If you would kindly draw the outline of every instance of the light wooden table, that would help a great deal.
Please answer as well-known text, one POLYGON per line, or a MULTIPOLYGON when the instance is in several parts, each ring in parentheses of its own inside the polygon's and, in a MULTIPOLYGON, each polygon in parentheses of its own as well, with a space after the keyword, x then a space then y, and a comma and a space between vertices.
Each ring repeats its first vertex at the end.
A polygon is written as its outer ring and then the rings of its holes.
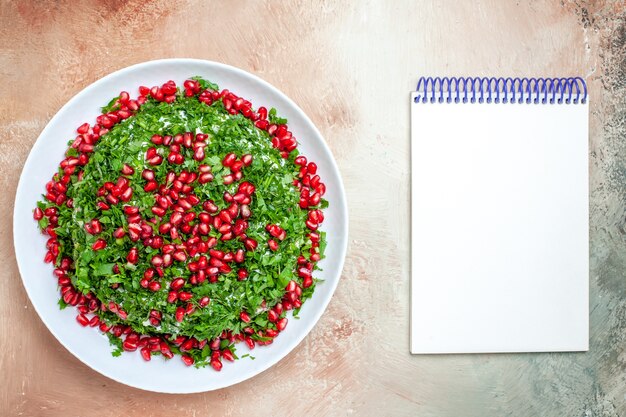
POLYGON ((150 2, 96 1, 7 1, 0 3, 0 212, 0 257, 3 261, 0 277, 0 415, 51 416, 206 416, 296 415, 465 416, 626 416, 626 236, 625 214, 626 130, 626 12, 623 2, 545 1, 313 1, 196 1, 162 0, 150 2), (94 372, 68 353, 44 327, 28 300, 19 278, 12 245, 12 211, 14 195, 21 168, 38 134, 63 103, 94 80, 130 64, 161 57, 192 57, 220 61, 251 71, 282 89, 308 113, 327 139, 342 172, 350 208, 350 247, 341 282, 327 312, 304 342, 276 366, 249 381, 217 392, 179 396, 154 394, 125 387, 94 372), (408 202, 409 94, 419 75, 555 76, 582 75, 591 88, 591 276, 591 348, 588 353, 499 355, 413 356, 408 355, 409 263, 408 202))

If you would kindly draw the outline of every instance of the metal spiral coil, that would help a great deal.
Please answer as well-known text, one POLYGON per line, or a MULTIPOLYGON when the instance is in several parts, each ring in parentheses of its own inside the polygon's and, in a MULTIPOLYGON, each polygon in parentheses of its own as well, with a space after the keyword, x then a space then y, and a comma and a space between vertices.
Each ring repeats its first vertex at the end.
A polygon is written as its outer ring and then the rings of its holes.
POLYGON ((492 78, 482 77, 419 77, 416 89, 417 94, 414 99, 415 103, 454 103, 501 103, 538 104, 572 104, 585 103, 587 99, 587 88, 586 83, 581 77, 561 78, 492 78))

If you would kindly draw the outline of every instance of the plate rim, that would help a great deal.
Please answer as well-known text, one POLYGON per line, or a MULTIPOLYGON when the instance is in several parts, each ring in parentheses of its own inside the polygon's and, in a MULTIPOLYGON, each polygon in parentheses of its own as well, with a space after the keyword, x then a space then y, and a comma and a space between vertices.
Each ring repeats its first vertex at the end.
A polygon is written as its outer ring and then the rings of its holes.
POLYGON ((60 107, 48 121, 30 149, 21 171, 16 189, 14 201, 12 230, 14 251, 22 285, 26 292, 30 303, 47 329, 62 346, 83 364, 102 375, 121 384, 145 391, 172 394, 188 394, 206 392, 222 389, 235 385, 261 374, 285 358, 307 337, 326 311, 335 292, 342 275, 349 241, 349 228, 348 205, 342 176, 334 156, 329 147, 324 137, 306 113, 288 96, 275 86, 254 74, 234 66, 210 60, 191 58, 168 58, 145 61, 118 69, 100 78, 83 88, 60 107), (337 186, 338 200, 343 202, 340 208, 341 214, 345 220, 345 237, 338 247, 339 254, 336 278, 330 283, 326 280, 323 285, 330 285, 328 298, 320 300, 322 306, 311 318, 300 335, 292 339, 286 346, 284 354, 271 356, 257 371, 249 375, 243 374, 237 376, 229 383, 220 387, 178 390, 159 389, 147 388, 121 380, 107 371, 106 367, 90 364, 78 354, 52 329, 49 318, 41 313, 37 306, 32 300, 31 291, 24 276, 20 260, 27 256, 18 248, 22 246, 16 244, 18 233, 18 209, 26 203, 20 204, 22 191, 26 186, 24 174, 33 163, 33 156, 42 144, 42 138, 47 134, 56 118, 75 102, 90 94, 94 90, 112 78, 122 76, 126 73, 164 64, 207 64, 251 78, 255 82, 274 91, 297 112, 309 129, 319 136, 323 151, 329 155, 330 169, 336 172, 338 180, 337 186))

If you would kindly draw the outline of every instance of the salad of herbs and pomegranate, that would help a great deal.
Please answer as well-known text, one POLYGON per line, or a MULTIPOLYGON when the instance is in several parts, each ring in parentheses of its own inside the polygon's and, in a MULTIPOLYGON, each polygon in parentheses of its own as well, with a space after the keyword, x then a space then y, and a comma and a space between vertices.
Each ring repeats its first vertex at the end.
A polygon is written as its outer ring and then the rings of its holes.
POLYGON ((60 307, 76 306, 78 324, 100 328, 117 348, 113 355, 138 350, 146 361, 159 354, 168 359, 179 353, 185 365, 208 366, 220 371, 223 360, 236 360, 235 345, 242 341, 250 348, 269 344, 287 327, 286 311, 297 311, 313 293, 316 281, 313 276, 325 247, 325 233, 317 230, 323 219, 325 185, 319 180, 316 164, 297 154, 297 143, 284 120, 261 106, 255 111, 249 101, 196 76, 179 89, 173 81, 150 88, 141 86, 136 100, 123 91, 109 103, 93 125, 86 123, 79 126, 53 179, 47 183, 44 198, 33 212, 43 233, 49 236, 45 262, 54 264, 61 295, 60 307))

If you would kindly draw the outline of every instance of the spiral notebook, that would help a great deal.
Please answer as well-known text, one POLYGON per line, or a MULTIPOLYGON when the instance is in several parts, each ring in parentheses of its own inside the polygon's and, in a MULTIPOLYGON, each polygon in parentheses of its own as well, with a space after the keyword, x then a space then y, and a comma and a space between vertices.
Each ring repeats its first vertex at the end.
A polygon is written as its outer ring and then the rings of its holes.
POLYGON ((502 352, 586 351, 588 346, 588 100, 585 82, 580 78, 499 79, 493 78, 424 78, 419 79, 417 89, 411 96, 411 214, 412 218, 411 307, 411 352, 417 354, 502 352))

